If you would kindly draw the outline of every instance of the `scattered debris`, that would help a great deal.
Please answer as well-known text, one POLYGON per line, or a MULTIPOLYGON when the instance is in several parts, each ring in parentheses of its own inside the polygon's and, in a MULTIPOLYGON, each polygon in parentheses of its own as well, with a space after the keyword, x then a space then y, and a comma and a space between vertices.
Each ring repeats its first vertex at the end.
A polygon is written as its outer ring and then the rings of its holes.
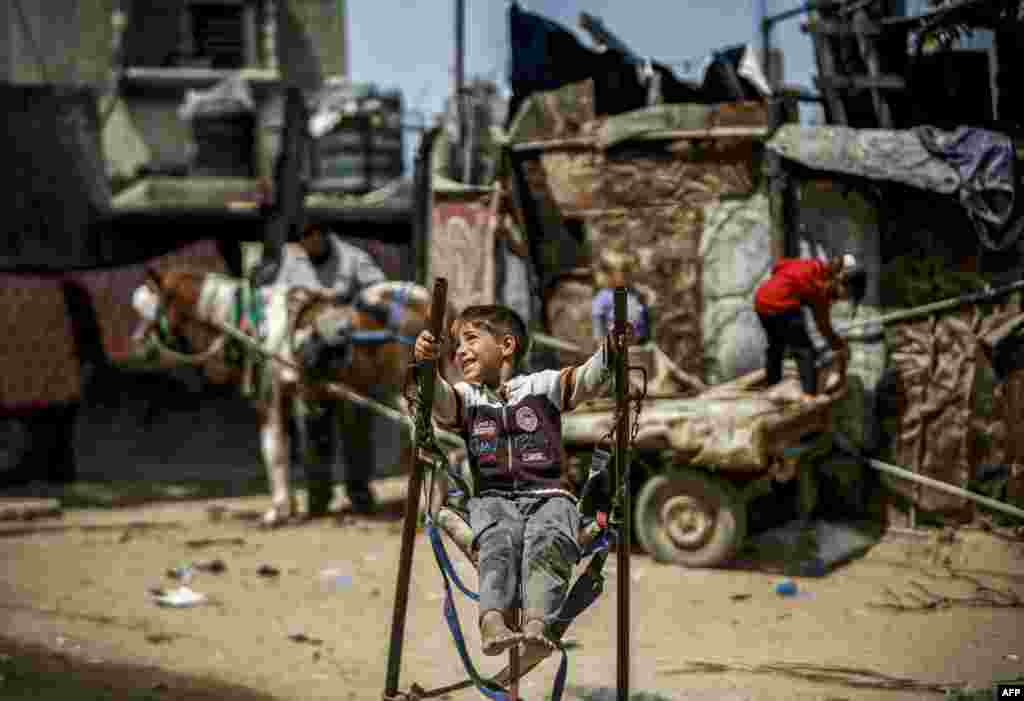
POLYGON ((374 598, 381 596, 381 589, 378 587, 373 587, 370 592, 370 596, 374 598))
POLYGON ((167 577, 185 583, 190 582, 194 573, 192 567, 186 566, 168 569, 166 572, 167 577))
POLYGON ((165 633, 154 633, 152 634, 147 634, 145 638, 148 643, 155 644, 172 643, 177 636, 165 633))
POLYGON ((868 602, 868 606, 904 612, 916 612, 946 609, 957 606, 1004 608, 1017 608, 1024 607, 1024 600, 1013 590, 999 590, 985 585, 975 578, 949 570, 947 575, 943 576, 922 572, 921 575, 935 579, 944 579, 965 581, 975 586, 975 594, 966 596, 951 596, 935 593, 916 580, 910 581, 909 585, 919 592, 909 591, 900 595, 887 585, 883 589, 883 593, 891 600, 884 602, 868 602))
MULTIPOLYGON (((610 687, 601 687, 581 686, 569 685, 568 690, 582 701, 614 701, 618 698, 617 689, 610 687)), ((671 701, 670 697, 652 692, 640 691, 630 693, 630 701, 671 701)))
POLYGON ((740 663, 722 663, 703 661, 685 661, 683 666, 658 670, 658 674, 665 675, 704 674, 723 674, 733 672, 756 674, 772 674, 798 678, 821 683, 833 683, 858 688, 886 689, 908 691, 923 691, 948 694, 963 689, 965 684, 959 682, 947 683, 932 683, 906 678, 895 677, 871 670, 859 668, 817 665, 802 663, 774 663, 758 665, 748 665, 740 663))
POLYGON ((207 508, 207 515, 209 520, 214 523, 218 523, 222 521, 224 517, 228 512, 227 507, 216 505, 207 508))
POLYGON ((796 595, 798 591, 797 583, 790 579, 784 579, 776 585, 775 590, 778 595, 788 597, 796 595))
POLYGON ((1013 653, 1009 653, 1004 656, 1004 659, 1014 662, 1018 662, 1020 659, 1019 655, 1013 653))
POLYGON ((159 692, 165 692, 170 689, 169 685, 165 682, 157 682, 150 688, 154 691, 159 692))
POLYGON ((338 591, 349 588, 353 582, 353 577, 340 568, 328 568, 320 571, 320 580, 325 587, 333 591, 338 591))
POLYGON ((227 568, 225 562, 220 559, 215 559, 211 560, 201 560, 193 563, 192 568, 198 571, 219 574, 224 572, 227 568))
POLYGON ((750 594, 743 593, 741 594, 734 594, 730 596, 730 599, 735 602, 750 600, 753 596, 750 594))
POLYGON ((298 643, 306 643, 315 646, 319 646, 323 643, 322 639, 311 637, 302 632, 298 632, 287 635, 288 639, 298 643))
POLYGON ((227 537, 223 538, 207 538, 187 540, 185 544, 187 547, 195 549, 221 545, 232 546, 242 546, 246 545, 246 539, 239 537, 227 537))
POLYGON ((280 570, 272 565, 262 563, 256 571, 257 575, 262 577, 273 578, 280 576, 280 570))
POLYGON ((207 602, 207 596, 191 589, 185 585, 172 590, 151 589, 149 593, 158 605, 176 608, 187 608, 203 604, 207 602))

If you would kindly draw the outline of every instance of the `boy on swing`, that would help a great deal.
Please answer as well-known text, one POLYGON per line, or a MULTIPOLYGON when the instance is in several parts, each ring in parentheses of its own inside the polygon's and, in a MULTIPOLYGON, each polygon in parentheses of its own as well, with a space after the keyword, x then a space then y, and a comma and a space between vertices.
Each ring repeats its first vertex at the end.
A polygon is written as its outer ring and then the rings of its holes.
MULTIPOLYGON (((561 413, 605 392, 612 375, 610 353, 631 341, 631 330, 618 340, 607 336, 600 349, 582 365, 519 375, 529 345, 526 327, 515 311, 499 305, 469 306, 453 323, 454 358, 465 380, 452 386, 441 375, 436 383, 433 413, 439 423, 460 431, 467 444, 470 464, 476 481, 475 494, 468 501, 470 523, 479 552, 480 626, 484 655, 497 655, 522 641, 528 654, 549 654, 556 647, 548 636, 548 625, 553 622, 566 596, 572 572, 581 555, 577 539, 579 521, 577 484, 570 474, 561 439, 561 413), (514 633, 513 609, 521 588, 523 593, 523 633, 514 633)), ((418 336, 414 352, 417 361, 438 359, 441 346, 428 330, 418 336)))

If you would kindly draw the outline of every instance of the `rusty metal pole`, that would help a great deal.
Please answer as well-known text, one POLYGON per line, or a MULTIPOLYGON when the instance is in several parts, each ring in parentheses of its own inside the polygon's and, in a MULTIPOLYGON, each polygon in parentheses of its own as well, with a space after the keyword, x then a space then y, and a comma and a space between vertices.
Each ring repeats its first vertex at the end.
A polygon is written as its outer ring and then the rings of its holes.
MULTIPOLYGON (((456 162, 462 158, 464 149, 467 139, 466 129, 467 131, 466 107, 464 99, 465 88, 464 84, 465 38, 465 0, 455 0, 455 38, 454 95, 458 125, 458 148, 454 151, 459 155, 454 159, 456 162)), ((452 173, 458 173, 457 180, 464 183, 468 182, 469 174, 465 169, 465 162, 463 162, 463 169, 454 169, 452 173)))
POLYGON ((511 680, 509 691, 509 701, 520 701, 519 691, 520 687, 520 675, 521 677, 520 665, 519 646, 515 645, 509 649, 509 669, 511 680))
MULTIPOLYGON (((423 473, 419 459, 418 441, 420 426, 429 426, 437 372, 435 360, 418 369, 418 380, 421 398, 413 439, 414 461, 408 484, 400 553, 399 566, 387 664, 387 673, 384 696, 385 701, 396 698, 398 689, 413 557, 418 517, 419 503, 423 480, 423 473)), ((429 323, 431 332, 437 340, 442 337, 447 298, 447 280, 439 277, 435 282, 429 323)))
POLYGON ((625 335, 627 320, 627 299, 625 286, 614 289, 614 332, 619 349, 616 354, 615 375, 616 410, 617 415, 615 461, 616 484, 622 487, 621 519, 617 549, 617 607, 618 611, 617 630, 617 701, 628 701, 629 696, 630 640, 630 604, 631 498, 628 474, 629 426, 628 371, 628 344, 617 342, 625 335))

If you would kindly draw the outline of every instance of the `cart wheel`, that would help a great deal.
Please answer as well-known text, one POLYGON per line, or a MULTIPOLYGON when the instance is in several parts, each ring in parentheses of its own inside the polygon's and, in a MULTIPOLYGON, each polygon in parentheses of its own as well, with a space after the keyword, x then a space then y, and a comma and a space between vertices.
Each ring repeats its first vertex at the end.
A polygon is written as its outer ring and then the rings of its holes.
POLYGON ((694 469, 676 469, 670 474, 657 475, 647 481, 640 491, 635 505, 637 537, 644 549, 658 561, 678 563, 691 567, 711 567, 725 562, 735 553, 746 534, 746 506, 736 489, 720 478, 694 469))

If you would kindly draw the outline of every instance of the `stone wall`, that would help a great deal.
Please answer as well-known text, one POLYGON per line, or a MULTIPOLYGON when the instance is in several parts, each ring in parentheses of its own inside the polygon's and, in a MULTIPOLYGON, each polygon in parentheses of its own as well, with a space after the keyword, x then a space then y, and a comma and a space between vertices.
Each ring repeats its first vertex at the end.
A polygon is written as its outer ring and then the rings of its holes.
MULTIPOLYGON (((997 379, 980 341, 985 334, 1021 314, 1019 301, 999 306, 972 306, 928 318, 898 323, 886 331, 891 350, 894 399, 887 424, 892 438, 885 455, 890 461, 925 475, 966 489, 982 467, 1002 465, 1007 469, 1007 498, 1012 501, 1024 499, 1024 439, 1016 426, 1024 410, 1024 371, 1019 369, 1002 379, 997 379)), ((967 518, 974 506, 966 499, 915 486, 908 481, 886 478, 889 487, 926 511, 958 514, 967 518)))
POLYGON ((562 260, 566 268, 596 262, 602 250, 630 251, 639 258, 639 268, 634 275, 634 283, 647 295, 653 321, 654 340, 683 369, 699 376, 704 375, 703 300, 701 244, 708 207, 731 198, 746 198, 754 194, 760 166, 755 143, 750 138, 710 138, 634 143, 609 151, 588 147, 553 145, 527 166, 528 179, 535 199, 556 210, 561 220, 576 219, 583 222, 586 233, 585 247, 567 257, 564 242, 561 251, 548 252, 546 258, 562 260))
POLYGON ((737 378, 762 366, 765 338, 752 304, 753 296, 757 286, 770 271, 772 265, 769 197, 761 191, 748 198, 716 201, 706 206, 699 254, 702 266, 701 286, 703 299, 702 332, 704 347, 704 378, 712 385, 737 378))

